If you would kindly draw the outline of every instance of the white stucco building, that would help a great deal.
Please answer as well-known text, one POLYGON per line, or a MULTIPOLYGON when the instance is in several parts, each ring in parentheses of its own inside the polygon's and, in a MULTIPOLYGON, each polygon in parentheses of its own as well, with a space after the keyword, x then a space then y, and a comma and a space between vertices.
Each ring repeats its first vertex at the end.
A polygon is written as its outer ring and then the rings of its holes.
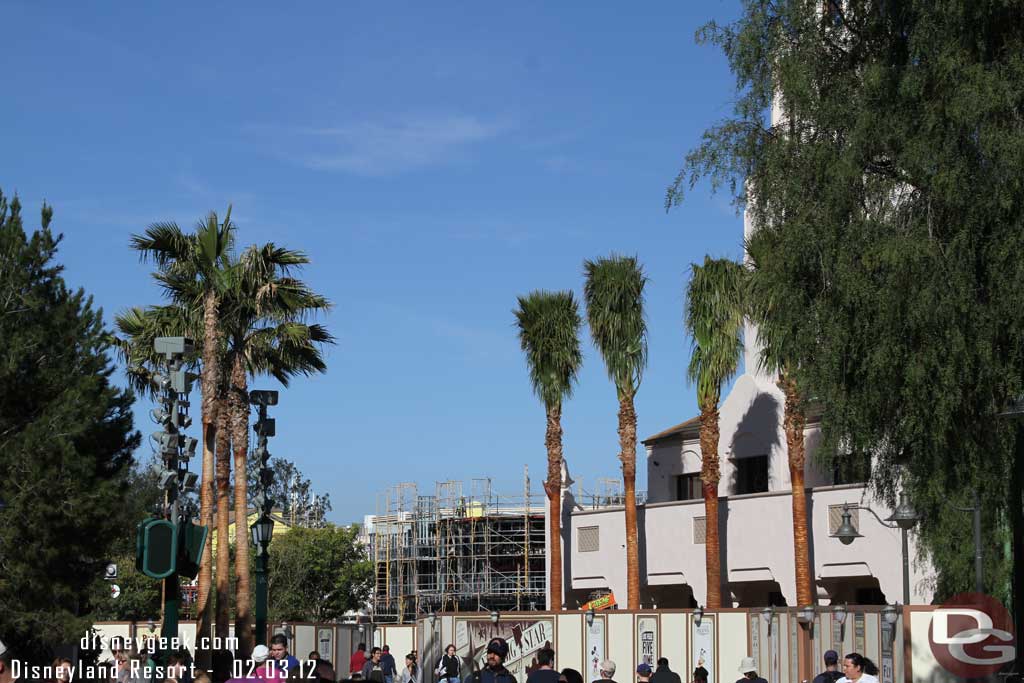
MULTIPOLYGON (((784 396, 773 377, 759 370, 757 328, 748 324, 744 331, 746 369, 720 405, 720 531, 724 606, 796 605, 790 481, 786 440, 783 428, 784 396)), ((642 606, 685 607, 705 604, 706 590, 703 501, 700 488, 701 450, 698 438, 699 422, 695 417, 644 439, 648 482, 647 500, 638 510, 642 606)), ((885 527, 868 510, 852 510, 853 522, 863 536, 848 546, 829 536, 840 523, 843 503, 870 507, 883 520, 893 511, 867 494, 864 476, 821 471, 813 462, 820 431, 817 417, 810 416, 805 430, 807 506, 811 569, 819 603, 877 604, 903 602, 902 538, 899 529, 885 527)), ((583 510, 565 488, 562 525, 566 607, 573 608, 595 592, 611 590, 624 604, 626 593, 625 522, 622 506, 583 510)), ((920 562, 912 533, 909 543, 911 604, 931 603, 930 569, 920 562)), ((744 227, 748 237, 752 228, 748 219, 744 227)))

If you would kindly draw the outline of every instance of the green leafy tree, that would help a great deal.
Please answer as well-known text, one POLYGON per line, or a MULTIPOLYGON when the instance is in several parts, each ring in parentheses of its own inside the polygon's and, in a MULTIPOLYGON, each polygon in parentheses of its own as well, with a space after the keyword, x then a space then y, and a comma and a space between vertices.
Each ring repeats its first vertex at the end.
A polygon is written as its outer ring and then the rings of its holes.
POLYGON ((562 610, 561 507, 562 467, 562 437, 561 416, 563 399, 571 397, 582 361, 579 334, 582 322, 576 301, 571 291, 558 292, 534 291, 527 296, 518 298, 519 307, 515 312, 521 346, 526 358, 533 390, 545 405, 546 421, 545 445, 548 457, 548 474, 545 488, 549 501, 549 535, 550 563, 549 610, 562 610))
POLYGON ((126 532, 122 510, 133 453, 140 440, 132 425, 132 394, 110 384, 113 367, 108 356, 109 345, 101 314, 85 291, 68 289, 56 258, 61 236, 49 229, 53 210, 44 204, 40 229, 26 233, 17 197, 10 202, 0 193, 0 338, 4 339, 0 359, 0 498, 6 504, 0 512, 0 634, 23 658, 41 663, 56 645, 79 640, 91 624, 92 598, 89 588, 111 558, 111 548, 126 532))
POLYGON ((698 404, 700 411, 700 440, 702 459, 701 477, 706 519, 706 578, 707 586, 706 607, 720 609, 722 581, 719 530, 718 488, 720 479, 719 443, 719 404, 722 386, 736 373, 743 347, 741 334, 745 308, 744 292, 746 275, 742 266, 732 260, 706 257, 703 265, 693 265, 687 292, 685 326, 693 341, 693 348, 688 369, 689 379, 696 384, 698 404))
POLYGON ((605 362, 608 374, 615 386, 619 404, 618 427, 620 442, 620 459, 623 470, 627 568, 627 605, 629 609, 639 609, 639 556, 635 486, 637 434, 634 399, 640 384, 647 360, 646 325, 643 308, 643 290, 647 280, 636 257, 612 256, 584 262, 585 279, 584 290, 588 322, 593 340, 605 362))
POLYGON ((341 617, 346 611, 360 609, 369 597, 372 583, 373 566, 357 542, 358 526, 342 527, 330 525, 317 529, 297 527, 275 537, 270 545, 268 588, 270 618, 274 620, 301 621, 330 621, 341 617))
MULTIPOLYGON (((938 598, 972 587, 969 517, 950 506, 969 504, 972 488, 984 493, 984 527, 998 542, 985 542, 986 589, 1005 598, 1008 555, 999 541, 1002 518, 1016 528, 1017 577, 1022 577, 1019 475, 1024 463, 1014 448, 1014 424, 998 416, 1024 387, 1024 266, 1019 255, 1024 251, 1024 129, 1019 125, 1024 104, 1024 25, 1013 3, 903 0, 881 4, 858 0, 823 3, 806 0, 746 0, 741 18, 730 26, 709 25, 698 35, 722 47, 737 78, 738 95, 731 116, 707 131, 668 193, 668 204, 680 201, 684 184, 708 176, 716 187, 728 185, 755 225, 748 247, 755 271, 766 275, 769 285, 757 296, 770 298, 771 315, 761 323, 769 336, 787 339, 789 380, 823 407, 823 458, 841 463, 871 454, 873 490, 892 505, 901 487, 924 517, 919 533, 938 570, 938 598)), ((1018 621, 1024 587, 1018 586, 1018 621)))
MULTIPOLYGON (((269 467, 275 474, 267 495, 275 501, 275 509, 280 509, 283 516, 291 526, 301 526, 318 528, 326 525, 325 515, 332 510, 329 493, 317 494, 313 486, 314 482, 305 477, 293 462, 278 456, 272 456, 269 462, 269 467)), ((247 492, 250 507, 254 507, 254 496, 261 486, 259 476, 259 460, 251 459, 247 462, 248 472, 247 492)))

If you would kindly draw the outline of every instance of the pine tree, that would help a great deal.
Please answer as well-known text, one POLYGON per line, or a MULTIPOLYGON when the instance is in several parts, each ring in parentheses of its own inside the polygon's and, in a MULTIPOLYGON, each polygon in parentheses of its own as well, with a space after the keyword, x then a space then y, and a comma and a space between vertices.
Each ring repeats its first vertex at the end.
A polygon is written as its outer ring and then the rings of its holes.
POLYGON ((125 522, 123 498, 138 436, 133 430, 131 393, 111 385, 112 366, 101 312, 82 289, 69 290, 55 256, 62 237, 49 229, 53 209, 43 204, 41 229, 26 234, 17 197, 9 202, 0 193, 0 455, 0 498, 6 503, 0 514, 0 634, 26 660, 43 661, 57 644, 79 641, 89 626, 94 580, 101 576, 115 540, 134 531, 125 522))

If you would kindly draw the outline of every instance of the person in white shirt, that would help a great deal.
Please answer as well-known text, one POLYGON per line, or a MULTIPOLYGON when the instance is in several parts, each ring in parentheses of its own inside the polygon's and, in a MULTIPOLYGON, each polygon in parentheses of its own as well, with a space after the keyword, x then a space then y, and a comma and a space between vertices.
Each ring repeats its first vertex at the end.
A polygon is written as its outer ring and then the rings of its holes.
POLYGON ((857 653, 850 653, 845 656, 843 662, 843 671, 844 677, 840 679, 836 683, 879 683, 877 666, 869 659, 857 653))

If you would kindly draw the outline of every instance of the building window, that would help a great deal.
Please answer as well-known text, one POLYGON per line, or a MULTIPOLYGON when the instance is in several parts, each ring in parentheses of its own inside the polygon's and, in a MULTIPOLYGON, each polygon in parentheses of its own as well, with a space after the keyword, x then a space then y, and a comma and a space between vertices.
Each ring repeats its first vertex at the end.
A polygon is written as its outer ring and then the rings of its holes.
POLYGON ((693 544, 706 544, 706 517, 695 517, 693 520, 693 544))
POLYGON ((599 551, 599 526, 591 526, 589 527, 580 527, 578 531, 578 552, 594 552, 599 551))
MULTIPOLYGON (((829 505, 829 530, 830 535, 834 535, 842 523, 843 505, 829 505)), ((851 524, 859 533, 859 510, 855 508, 849 510, 851 517, 851 524)))
POLYGON ((768 491, 768 455, 757 456, 735 459, 735 493, 739 495, 756 493, 768 491))
POLYGON ((689 500, 694 500, 702 498, 702 487, 700 477, 700 473, 690 473, 676 476, 676 500, 682 501, 689 500))

